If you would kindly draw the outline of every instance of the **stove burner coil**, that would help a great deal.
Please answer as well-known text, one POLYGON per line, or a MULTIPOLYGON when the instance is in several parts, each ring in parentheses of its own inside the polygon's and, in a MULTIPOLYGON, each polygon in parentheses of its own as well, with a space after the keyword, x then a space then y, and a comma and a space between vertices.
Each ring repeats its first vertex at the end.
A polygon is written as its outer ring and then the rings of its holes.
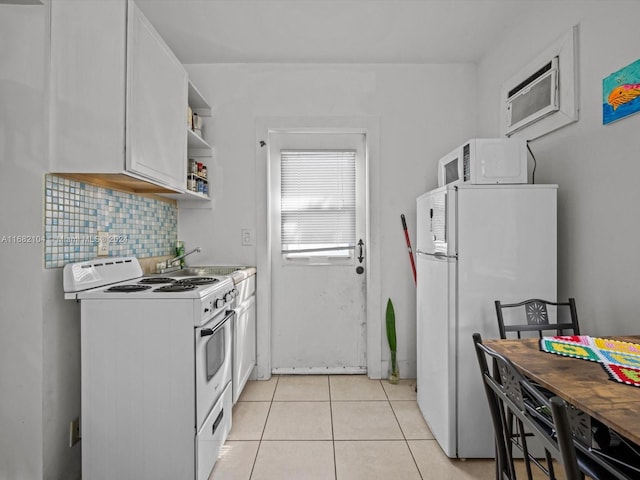
POLYGON ((172 284, 157 288, 152 291, 155 292, 184 292, 193 290, 197 288, 197 286, 192 284, 178 284, 174 283, 172 284))
POLYGON ((107 289, 106 292, 125 292, 127 293, 143 291, 152 288, 149 286, 134 284, 128 284, 124 285, 114 286, 107 289))
POLYGON ((168 277, 146 277, 141 279, 138 283, 141 284, 157 284, 172 283, 176 280, 175 279, 168 277))
POLYGON ((180 279, 175 281, 174 284, 177 285, 206 285, 215 283, 219 281, 217 278, 209 277, 192 277, 194 278, 180 279))

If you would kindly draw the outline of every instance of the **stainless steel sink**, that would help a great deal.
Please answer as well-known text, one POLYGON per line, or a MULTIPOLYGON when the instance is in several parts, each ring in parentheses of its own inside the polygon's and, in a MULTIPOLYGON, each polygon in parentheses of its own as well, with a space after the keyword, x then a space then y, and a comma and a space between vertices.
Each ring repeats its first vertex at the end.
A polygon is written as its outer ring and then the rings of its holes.
POLYGON ((223 275, 228 275, 236 271, 245 269, 245 266, 193 266, 191 267, 186 267, 182 269, 168 273, 168 275, 173 277, 178 276, 200 276, 223 275))

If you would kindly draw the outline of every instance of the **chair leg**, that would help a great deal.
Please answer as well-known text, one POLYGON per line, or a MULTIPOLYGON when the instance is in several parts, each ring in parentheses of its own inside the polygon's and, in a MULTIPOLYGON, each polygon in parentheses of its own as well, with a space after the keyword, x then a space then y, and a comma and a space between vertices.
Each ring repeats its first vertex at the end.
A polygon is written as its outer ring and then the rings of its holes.
POLYGON ((556 480, 555 474, 553 466, 553 459, 549 452, 545 449, 545 456, 549 473, 549 479, 552 480, 556 480))
POLYGON ((513 459, 513 436, 515 419, 512 414, 508 413, 507 430, 505 433, 505 443, 507 451, 506 452, 505 459, 508 464, 508 469, 509 475, 511 479, 516 479, 515 467, 513 459))
MULTIPOLYGON (((513 415, 509 412, 507 412, 507 418, 505 426, 506 431, 503 431, 505 447, 506 448, 505 455, 505 459, 504 459, 510 480, 516 480, 515 467, 513 460, 513 447, 512 440, 514 424, 514 419, 513 415)), ((502 413, 502 418, 504 418, 504 413, 502 413)))
POLYGON ((531 468, 530 456, 529 455, 528 446, 526 440, 526 432, 523 423, 518 419, 516 427, 517 434, 519 438, 519 442, 522 448, 523 456, 524 463, 527 475, 528 480, 533 480, 533 476, 531 468))
POLYGON ((508 456, 506 451, 500 451, 499 443, 496 441, 495 449, 496 453, 496 458, 495 462, 496 470, 496 480, 516 480, 515 474, 514 470, 513 465, 508 456))

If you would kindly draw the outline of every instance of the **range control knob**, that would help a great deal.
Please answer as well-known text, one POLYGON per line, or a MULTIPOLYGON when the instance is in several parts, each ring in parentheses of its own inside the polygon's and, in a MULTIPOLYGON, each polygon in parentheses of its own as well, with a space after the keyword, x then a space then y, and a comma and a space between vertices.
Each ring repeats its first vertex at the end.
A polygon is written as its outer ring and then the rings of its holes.
POLYGON ((233 288, 231 292, 234 297, 240 296, 239 295, 239 291, 235 288, 233 288))
POLYGON ((229 302, 233 299, 233 295, 232 292, 227 292, 224 296, 224 300, 225 302, 229 302))
POLYGON ((214 307, 216 308, 220 308, 223 306, 224 306, 225 301, 221 298, 217 298, 214 303, 214 307))

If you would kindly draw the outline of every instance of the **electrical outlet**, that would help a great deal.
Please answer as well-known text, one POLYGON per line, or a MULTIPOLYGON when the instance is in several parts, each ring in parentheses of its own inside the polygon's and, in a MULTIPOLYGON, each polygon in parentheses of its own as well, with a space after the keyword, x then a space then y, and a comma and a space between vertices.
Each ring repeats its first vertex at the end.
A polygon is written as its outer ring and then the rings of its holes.
POLYGON ((97 254, 99 256, 107 256, 109 253, 109 236, 108 232, 104 232, 98 231, 97 234, 97 239, 98 243, 97 254))
POLYGON ((253 229, 242 229, 241 232, 242 245, 245 246, 252 246, 254 243, 254 236, 253 229))
POLYGON ((69 447, 73 447, 80 439, 80 422, 79 417, 70 422, 69 427, 69 447))

